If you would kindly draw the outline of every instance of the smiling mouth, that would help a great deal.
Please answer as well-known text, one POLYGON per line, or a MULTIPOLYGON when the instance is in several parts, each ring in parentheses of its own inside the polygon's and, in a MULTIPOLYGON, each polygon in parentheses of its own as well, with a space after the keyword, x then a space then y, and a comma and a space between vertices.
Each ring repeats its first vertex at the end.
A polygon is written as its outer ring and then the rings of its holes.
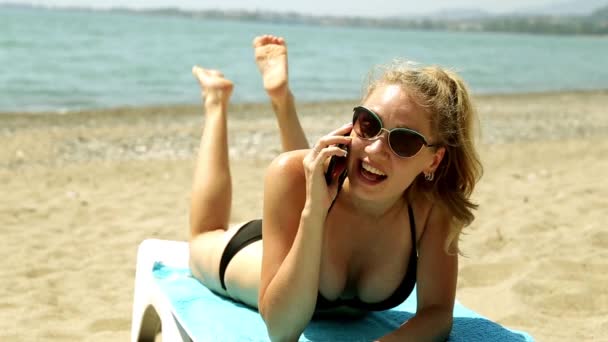
POLYGON ((362 161, 358 164, 359 173, 363 179, 370 183, 379 183, 384 181, 388 176, 381 171, 362 161))

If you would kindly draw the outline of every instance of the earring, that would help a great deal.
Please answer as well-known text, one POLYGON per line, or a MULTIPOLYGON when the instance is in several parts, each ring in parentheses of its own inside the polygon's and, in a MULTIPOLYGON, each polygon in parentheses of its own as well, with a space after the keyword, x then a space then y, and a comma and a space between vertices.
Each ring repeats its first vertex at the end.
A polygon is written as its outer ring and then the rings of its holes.
POLYGON ((424 175, 425 180, 428 181, 432 181, 434 178, 434 172, 429 172, 424 175))

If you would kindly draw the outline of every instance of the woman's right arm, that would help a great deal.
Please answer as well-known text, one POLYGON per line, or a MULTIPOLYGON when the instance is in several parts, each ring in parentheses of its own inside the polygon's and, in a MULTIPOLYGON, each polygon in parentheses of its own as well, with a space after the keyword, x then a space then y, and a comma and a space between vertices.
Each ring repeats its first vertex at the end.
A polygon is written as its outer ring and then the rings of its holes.
POLYGON ((296 340, 305 328, 314 313, 318 290, 322 240, 325 215, 315 215, 313 211, 304 208, 306 201, 305 175, 302 166, 302 161, 305 151, 300 150, 282 154, 271 164, 266 173, 264 191, 263 240, 263 255, 259 296, 258 300, 259 310, 266 324, 271 341, 287 341, 296 340))
POLYGON ((259 299, 259 310, 266 324, 270 338, 274 341, 289 341, 297 339, 311 319, 315 309, 319 288, 319 278, 325 221, 328 209, 337 194, 337 182, 328 187, 324 175, 326 162, 333 156, 346 156, 346 152, 335 145, 340 144, 350 144, 350 138, 343 135, 351 130, 350 124, 342 127, 321 138, 312 150, 302 150, 285 153, 273 161, 266 174, 264 195, 263 234, 263 255, 259 299))

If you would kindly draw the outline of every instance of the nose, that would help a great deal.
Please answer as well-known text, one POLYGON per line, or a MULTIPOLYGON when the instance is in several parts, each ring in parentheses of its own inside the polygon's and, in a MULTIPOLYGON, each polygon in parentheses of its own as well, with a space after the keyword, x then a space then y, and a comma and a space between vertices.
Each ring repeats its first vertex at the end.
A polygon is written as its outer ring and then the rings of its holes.
POLYGON ((368 152, 373 153, 388 153, 390 149, 388 142, 388 135, 389 131, 383 128, 379 135, 372 139, 371 142, 367 147, 368 152))

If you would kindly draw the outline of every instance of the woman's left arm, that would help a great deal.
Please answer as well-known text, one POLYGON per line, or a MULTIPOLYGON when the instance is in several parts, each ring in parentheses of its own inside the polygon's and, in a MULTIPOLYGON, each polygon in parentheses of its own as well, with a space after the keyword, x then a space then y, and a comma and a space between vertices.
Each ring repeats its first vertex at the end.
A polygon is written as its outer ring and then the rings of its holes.
POLYGON ((452 326, 458 267, 458 253, 448 254, 444 247, 452 224, 448 213, 435 205, 431 210, 419 244, 419 255, 417 273, 417 313, 398 329, 380 339, 381 342, 400 341, 445 341, 449 336, 452 326))

